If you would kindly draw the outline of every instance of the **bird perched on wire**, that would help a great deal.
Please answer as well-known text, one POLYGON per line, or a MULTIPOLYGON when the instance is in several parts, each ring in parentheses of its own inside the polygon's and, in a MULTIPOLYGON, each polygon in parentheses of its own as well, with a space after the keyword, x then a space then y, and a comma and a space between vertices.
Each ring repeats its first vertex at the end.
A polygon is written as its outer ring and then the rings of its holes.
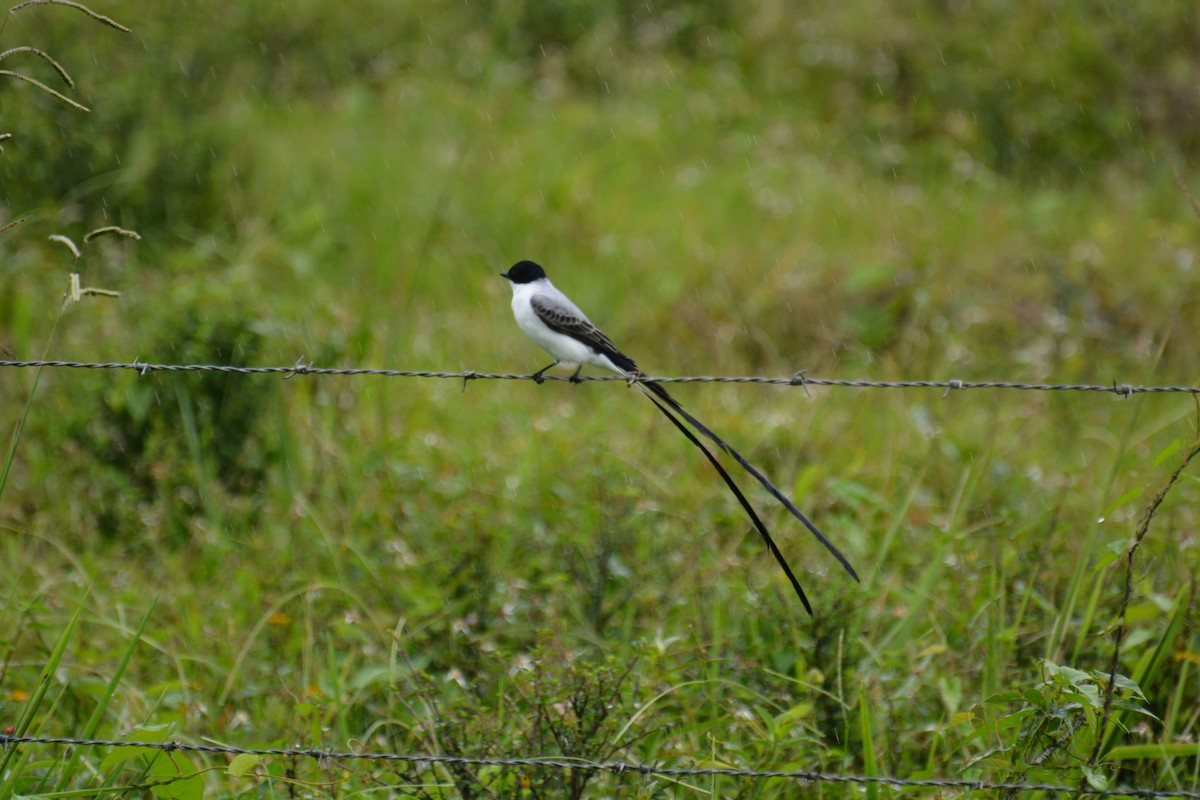
POLYGON ((532 375, 534 380, 542 384, 546 370, 559 366, 575 370, 568 380, 578 384, 583 366, 590 364, 620 375, 639 388, 688 440, 700 449, 719 474, 747 514, 784 572, 807 612, 813 614, 811 605, 801 585, 762 521, 736 483, 708 448, 694 435, 685 422, 728 454, 773 495, 840 563, 855 580, 859 580, 851 564, 810 519, 765 476, 739 453, 683 408, 659 383, 641 381, 642 374, 633 359, 625 354, 564 294, 551 283, 542 266, 524 259, 500 274, 509 281, 513 293, 512 308, 517 324, 525 334, 554 358, 553 362, 532 375))

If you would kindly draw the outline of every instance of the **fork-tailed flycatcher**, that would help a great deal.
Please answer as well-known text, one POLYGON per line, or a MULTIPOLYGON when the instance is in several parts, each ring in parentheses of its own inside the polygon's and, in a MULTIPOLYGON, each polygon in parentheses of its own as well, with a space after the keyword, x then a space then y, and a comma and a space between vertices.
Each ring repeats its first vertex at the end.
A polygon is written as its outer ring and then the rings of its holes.
POLYGON ((555 361, 532 375, 536 382, 543 383, 545 371, 557 365, 575 369, 569 380, 578 384, 583 365, 590 364, 614 372, 635 383, 669 420, 694 444, 701 450, 733 493, 763 538, 767 546, 785 573, 806 610, 812 615, 812 608, 800 584, 761 520, 736 484, 714 456, 676 416, 680 417, 731 456, 756 479, 831 552, 857 582, 858 576, 846 558, 802 512, 767 478, 734 449, 689 413, 658 383, 641 381, 642 374, 633 360, 616 348, 610 339, 592 323, 574 303, 551 283, 542 267, 526 259, 517 263, 501 275, 509 281, 513 291, 512 308, 519 327, 537 344, 554 357, 555 361))

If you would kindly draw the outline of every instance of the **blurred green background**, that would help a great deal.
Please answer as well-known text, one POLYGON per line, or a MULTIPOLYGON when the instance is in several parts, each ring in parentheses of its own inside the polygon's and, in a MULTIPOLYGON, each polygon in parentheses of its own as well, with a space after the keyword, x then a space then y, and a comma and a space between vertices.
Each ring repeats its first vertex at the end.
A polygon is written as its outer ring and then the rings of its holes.
MULTIPOLYGON (((41 47, 78 81, 70 90, 36 54, 7 54, 2 67, 37 78, 91 108, 85 114, 21 81, 0 78, 0 223, 28 218, 0 235, 0 343, 19 358, 283 365, 531 372, 548 360, 514 327, 500 270, 531 257, 651 374, 809 374, 821 377, 1195 384, 1200 356, 1200 221, 1175 178, 1195 190, 1200 131, 1200 10, 1186 2, 676 3, 169 2, 105 1, 93 8, 133 29, 123 34, 67 6, 29 5, 7 16, 0 48, 41 47), (143 239, 98 238, 76 260, 50 233, 73 238, 105 224, 137 230, 143 239), (122 295, 59 308, 69 272, 122 295)), ((1140 552, 1121 668, 1145 693, 1122 695, 1125 730, 1101 724, 1091 701, 1109 666, 1124 584, 1123 547, 1197 433, 1197 403, 1186 395, 1101 395, 689 386, 675 394, 808 509, 864 575, 857 586, 759 491, 751 494, 818 607, 810 621, 714 474, 648 405, 616 384, 459 383, 375 378, 294 378, 43 371, 0 369, 0 407, 10 428, 27 414, 0 497, 4 584, 0 719, 18 717, 68 615, 83 608, 53 708, 35 716, 43 732, 75 733, 97 705, 91 683, 120 672, 121 692, 102 704, 104 733, 163 723, 179 738, 490 755, 557 755, 729 766, 1195 787, 1197 770, 1196 468, 1164 503, 1140 552), (116 666, 156 595, 146 635, 127 671, 116 666)), ((385 781, 417 796, 475 796, 483 789, 573 797, 586 790, 553 771, 396 770, 385 781)), ((644 780, 621 792, 788 796, 794 785, 714 780, 701 786, 644 780)), ((208 776, 209 790, 237 795, 258 785, 208 776)), ((93 779, 62 769, 64 787, 93 779)))

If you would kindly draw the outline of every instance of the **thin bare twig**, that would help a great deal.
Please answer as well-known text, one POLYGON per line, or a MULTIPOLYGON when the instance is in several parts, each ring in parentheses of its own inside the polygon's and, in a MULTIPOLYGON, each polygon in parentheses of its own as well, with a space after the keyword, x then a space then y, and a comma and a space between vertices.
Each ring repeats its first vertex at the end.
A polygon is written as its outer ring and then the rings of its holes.
MULTIPOLYGON (((3 225, 0 225, 0 233, 5 232, 22 224, 32 218, 27 216, 13 220, 3 225)), ((10 135, 0 135, 0 141, 2 141, 10 135)), ((0 148, 0 152, 2 152, 2 148, 0 148)))
POLYGON ((1196 438, 1180 464, 1172 474, 1165 485, 1159 490, 1145 510, 1140 520, 1133 540, 1127 548, 1125 554, 1126 567, 1124 592, 1122 597, 1110 668, 1109 680, 1105 692, 1105 701, 1095 742, 1088 760, 1089 766, 1094 766, 1100 755, 1100 750, 1105 739, 1104 733, 1109 723, 1115 692, 1121 648, 1126 631, 1126 617, 1133 590, 1133 575, 1135 555, 1147 533, 1151 523, 1158 509, 1190 463, 1200 452, 1200 438, 1196 438))
POLYGON ((1176 183, 1181 192, 1183 193, 1197 217, 1200 218, 1200 206, 1195 197, 1187 186, 1173 160, 1168 157, 1167 162, 1171 168, 1176 183))

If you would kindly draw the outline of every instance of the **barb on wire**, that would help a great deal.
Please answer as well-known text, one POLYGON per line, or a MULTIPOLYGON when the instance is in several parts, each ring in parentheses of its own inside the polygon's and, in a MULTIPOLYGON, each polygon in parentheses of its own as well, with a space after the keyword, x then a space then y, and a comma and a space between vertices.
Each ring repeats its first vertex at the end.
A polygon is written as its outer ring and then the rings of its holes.
POLYGON ((218 754, 308 758, 321 762, 353 760, 484 766, 549 768, 572 771, 605 772, 621 775, 635 773, 643 776, 684 777, 722 776, 738 779, 784 779, 808 783, 832 783, 888 786, 898 788, 915 787, 971 790, 976 791, 1040 791, 1080 797, 1188 798, 1192 800, 1200 799, 1200 790, 1169 790, 1144 787, 1118 787, 1105 789, 1038 783, 1016 783, 947 778, 929 778, 913 779, 889 776, 828 773, 807 770, 785 771, 700 767, 672 767, 616 761, 594 762, 561 758, 511 757, 483 757, 377 752, 344 752, 315 748, 246 748, 215 744, 191 744, 173 741, 158 743, 61 737, 19 736, 0 733, 0 748, 21 744, 57 744, 84 747, 130 747, 157 749, 167 752, 184 751, 218 754))
MULTIPOLYGON (((892 381, 832 379, 811 377, 802 371, 791 376, 643 376, 638 379, 647 383, 713 383, 762 384, 797 387, 807 392, 810 386, 874 389, 943 389, 945 398, 951 391, 980 390, 1069 391, 1109 393, 1124 397, 1140 394, 1182 393, 1200 395, 1200 386, 1164 385, 1138 385, 1114 382, 1110 384, 1071 384, 998 381, 934 380, 914 380, 892 381)), ((534 375, 526 373, 495 373, 466 370, 458 372, 361 368, 330 368, 308 365, 301 359, 289 366, 240 366, 209 364, 153 364, 136 359, 132 362, 85 362, 54 360, 0 360, 0 367, 114 370, 131 370, 143 375, 154 372, 217 372, 237 374, 281 374, 289 378, 300 375, 335 376, 371 376, 460 380, 464 382, 475 380, 534 380, 534 375)), ((614 375, 580 376, 579 381, 627 381, 625 377, 614 375)), ((570 376, 544 375, 544 380, 571 381, 570 376)))

